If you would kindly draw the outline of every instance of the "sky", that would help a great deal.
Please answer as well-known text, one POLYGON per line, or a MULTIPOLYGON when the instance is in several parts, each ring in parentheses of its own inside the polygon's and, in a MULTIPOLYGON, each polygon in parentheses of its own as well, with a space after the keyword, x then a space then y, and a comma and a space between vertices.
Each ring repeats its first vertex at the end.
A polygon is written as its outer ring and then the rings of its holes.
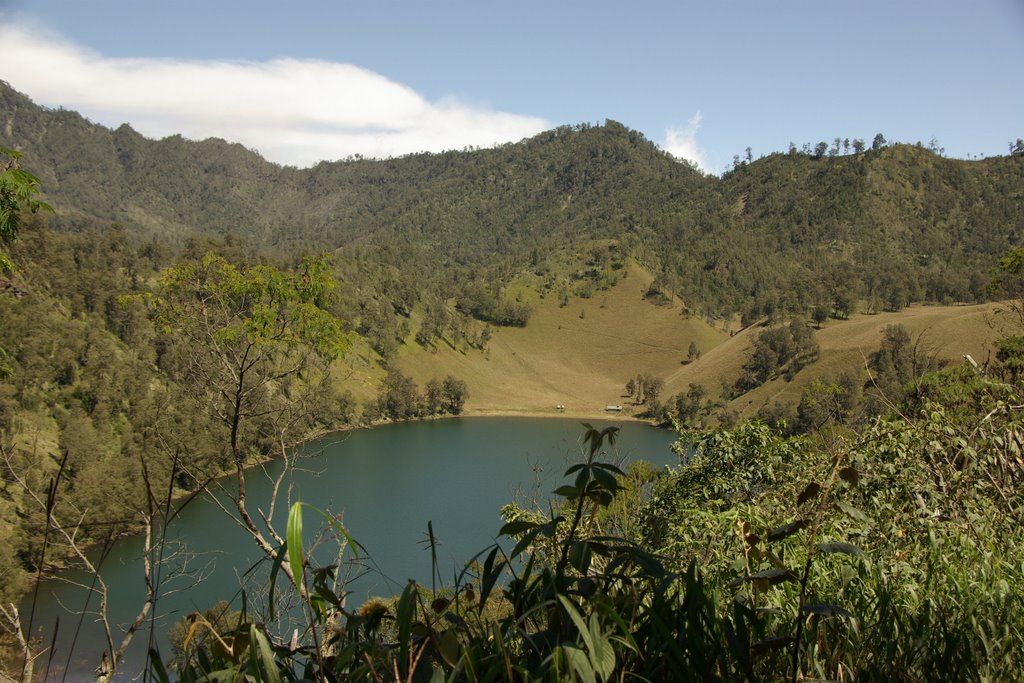
POLYGON ((1024 0, 589 0, 291 0, 174 0, 0 0, 0 78, 41 105, 77 110, 93 121, 114 128, 125 122, 146 136, 218 137, 247 146, 272 161, 302 167, 355 155, 381 157, 515 142, 556 126, 614 120, 639 131, 660 147, 710 173, 720 173, 749 146, 754 157, 839 137, 869 141, 879 132, 891 141, 937 143, 949 157, 968 158, 1008 153, 1008 142, 1024 136, 1024 0))

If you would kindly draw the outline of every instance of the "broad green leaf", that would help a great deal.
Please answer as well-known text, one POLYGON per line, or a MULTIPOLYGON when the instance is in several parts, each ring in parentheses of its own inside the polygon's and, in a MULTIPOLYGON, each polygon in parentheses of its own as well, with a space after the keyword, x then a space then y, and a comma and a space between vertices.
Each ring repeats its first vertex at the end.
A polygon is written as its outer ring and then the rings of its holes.
POLYGON ((570 667, 584 683, 596 683, 595 673, 588 657, 586 653, 582 650, 573 646, 563 646, 561 649, 565 656, 570 667))
POLYGON ((171 683, 159 652, 154 648, 150 648, 148 652, 148 663, 151 670, 159 683, 171 683))
POLYGON ((505 562, 502 562, 495 566, 495 561, 499 547, 495 546, 485 559, 482 572, 480 576, 480 582, 479 609, 483 609, 491 592, 501 572, 505 562))
POLYGON ((303 556, 302 521, 302 502, 296 502, 290 507, 286 530, 286 546, 294 583, 297 589, 301 591, 303 579, 303 570, 304 560, 303 556))
POLYGON ((586 624, 576 607, 569 599, 562 595, 557 596, 565 610, 570 617, 589 650, 593 650, 593 644, 591 640, 591 636, 586 624))
POLYGON ((569 499, 575 499, 579 497, 580 493, 579 489, 575 486, 569 485, 562 485, 552 493, 556 495, 562 496, 569 499))
POLYGON ((266 637, 256 624, 251 624, 250 629, 250 670, 257 682, 264 681, 268 683, 281 683, 280 673, 276 664, 273 651, 266 637))
POLYGON ((460 646, 458 637, 455 631, 451 629, 447 629, 442 632, 437 640, 438 644, 438 650, 448 665, 454 667, 457 663, 460 657, 460 646))
POLYGON ((606 636, 602 633, 601 626, 596 614, 592 614, 590 620, 590 631, 592 646, 590 652, 590 658, 596 674, 603 680, 608 680, 614 671, 616 658, 613 646, 606 636))
POLYGON ((268 607, 269 611, 268 613, 269 621, 273 622, 275 618, 274 615, 275 610, 274 603, 274 597, 277 577, 287 552, 287 541, 278 549, 278 551, 275 556, 271 571, 269 578, 268 607))
POLYGON ((857 556, 863 556, 863 552, 858 548, 852 544, 841 542, 840 542, 818 544, 817 548, 820 552, 827 553, 840 553, 857 556))
POLYGON ((865 513, 857 508, 842 501, 838 501, 837 504, 841 510, 843 510, 847 515, 856 520, 865 523, 870 523, 870 518, 865 513))
POLYGON ((403 673, 407 670, 410 659, 410 641, 415 610, 416 588, 415 582, 409 581, 400 598, 396 610, 396 625, 398 630, 399 662, 401 669, 399 673, 403 673))
POLYGON ((504 535, 511 536, 519 534, 538 527, 540 524, 535 522, 525 521, 520 521, 509 522, 502 526, 499 532, 499 535, 504 535))
POLYGON ((625 472, 617 466, 611 463, 601 462, 594 462, 593 467, 606 470, 620 476, 626 476, 625 472))

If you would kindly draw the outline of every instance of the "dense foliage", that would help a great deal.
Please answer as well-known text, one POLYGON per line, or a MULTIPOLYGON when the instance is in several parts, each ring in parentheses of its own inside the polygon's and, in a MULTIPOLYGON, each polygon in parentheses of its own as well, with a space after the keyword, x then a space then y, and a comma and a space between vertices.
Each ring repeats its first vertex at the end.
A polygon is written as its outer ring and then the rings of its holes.
MULTIPOLYGON (((287 547, 278 559, 292 563, 297 586, 308 591, 307 642, 289 646, 275 635, 274 625, 243 614, 230 625, 206 623, 186 645, 176 665, 183 681, 247 673, 259 680, 617 680, 634 676, 649 680, 1007 680, 1020 670, 1024 648, 1022 549, 1011 541, 1024 519, 1020 486, 1024 483, 1024 409, 1019 387, 968 371, 930 375, 931 398, 834 440, 784 436, 760 423, 685 436, 678 446, 682 464, 639 479, 602 460, 615 440, 615 429, 585 429, 582 462, 567 469, 568 482, 556 491, 561 501, 550 514, 511 507, 502 533, 510 543, 483 550, 449 586, 431 588, 411 582, 395 601, 373 600, 351 611, 341 603, 344 587, 331 583, 340 568, 314 566, 303 553, 302 506, 293 508, 287 547), (248 647, 209 651, 210 634, 248 647)), ((329 522, 350 543, 335 519, 329 522)))
MULTIPOLYGON (((277 167, 242 147, 217 140, 190 142, 177 136, 150 142, 125 126, 113 131, 92 124, 71 111, 45 111, 5 85, 0 87, 0 116, 8 122, 0 144, 21 149, 60 212, 53 224, 63 230, 120 223, 144 240, 154 235, 178 245, 195 235, 231 238, 257 251, 294 257, 327 249, 368 256, 381 265, 371 298, 406 313, 423 292, 458 301, 461 309, 494 324, 525 325, 529 311, 505 295, 504 287, 526 268, 554 270, 553 290, 586 294, 587 284, 558 269, 554 256, 561 247, 610 238, 657 276, 657 291, 680 295, 692 312, 715 318, 741 312, 748 322, 785 313, 825 311, 843 318, 855 310, 897 310, 912 301, 977 301, 985 298, 988 266, 1020 244, 1024 198, 1024 157, 1019 155, 966 161, 943 158, 938 147, 887 143, 882 135, 871 145, 833 146, 834 153, 779 153, 738 165, 720 179, 707 177, 662 152, 640 134, 614 122, 558 128, 525 141, 493 149, 413 155, 398 159, 325 162, 306 170, 277 167)), ((593 281, 616 277, 597 261, 593 281)))

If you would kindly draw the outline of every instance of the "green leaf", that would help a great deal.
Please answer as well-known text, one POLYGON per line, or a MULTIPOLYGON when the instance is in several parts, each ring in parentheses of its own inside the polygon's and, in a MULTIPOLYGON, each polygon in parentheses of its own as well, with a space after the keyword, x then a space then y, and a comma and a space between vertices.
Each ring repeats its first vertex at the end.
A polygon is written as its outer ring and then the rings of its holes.
POLYGON ((594 463, 593 467, 600 469, 606 470, 616 475, 621 476, 626 476, 625 472, 618 467, 612 464, 608 463, 594 463))
POLYGON ((447 664, 452 667, 456 666, 460 656, 460 646, 457 634, 453 629, 447 629, 443 631, 438 639, 438 649, 441 655, 447 664))
POLYGON ((590 480, 591 473, 589 467, 584 467, 578 473, 574 484, 577 489, 583 492, 590 480))
POLYGON ((408 667, 410 652, 410 641, 415 610, 416 584, 410 580, 403 591, 396 609, 396 623, 398 634, 400 674, 404 674, 408 667))
POLYGON ((585 652, 577 647, 571 646, 564 646, 559 649, 565 654, 569 666, 584 683, 596 683, 595 673, 585 652))
POLYGON ((573 541, 571 545, 568 557, 570 565, 581 574, 585 575, 589 568, 591 561, 591 551, 589 543, 585 541, 573 541))
POLYGON ((480 610, 483 609, 492 590, 497 581, 504 566, 504 561, 495 566, 495 561, 499 547, 495 546, 485 559, 482 572, 480 578, 481 585, 478 605, 480 610))
POLYGON ((789 635, 766 638, 751 645, 751 655, 755 657, 761 656, 770 652, 782 649, 794 642, 794 637, 789 635))
POLYGON ((774 568, 758 572, 746 578, 747 581, 766 580, 770 585, 774 585, 788 581, 794 581, 798 580, 798 576, 791 570, 782 568, 774 568))
POLYGON ((154 648, 150 648, 148 654, 148 662, 151 670, 159 683, 170 683, 168 675, 158 651, 154 648))
POLYGON ((853 519, 865 523, 869 523, 870 519, 864 512, 842 501, 838 501, 837 504, 840 509, 853 519))
POLYGON ((562 485, 552 493, 559 495, 569 499, 575 499, 579 497, 580 493, 579 489, 575 486, 569 485, 562 485))
POLYGON ((524 533, 510 554, 511 557, 515 557, 521 554, 529 547, 540 532, 544 530, 544 526, 538 526, 524 533))
POLYGON ((590 621, 590 631, 592 646, 590 653, 590 659, 596 674, 603 680, 608 680, 614 672, 616 659, 614 649, 610 641, 601 631, 601 626, 596 614, 592 614, 590 621))
POLYGON ((502 526, 499 532, 499 535, 503 535, 512 536, 520 534, 532 529, 539 527, 540 523, 518 520, 516 521, 509 522, 502 526))
POLYGON ((297 589, 301 591, 302 586, 304 561, 303 554, 302 523, 302 502, 296 502, 290 507, 286 530, 286 546, 294 583, 297 589))
POLYGON ((583 618, 572 601, 562 595, 557 596, 562 605, 565 610, 570 617, 584 641, 588 649, 592 646, 589 630, 583 618))
POLYGON ((250 653, 249 668, 257 683, 264 680, 268 683, 281 683, 280 673, 276 664, 273 651, 266 637, 256 624, 251 624, 250 629, 250 653))
POLYGON ((274 621, 274 597, 277 577, 287 552, 287 541, 277 550, 269 577, 268 608, 269 610, 268 615, 270 623, 274 621))
POLYGON ((614 492, 618 490, 618 483, 613 474, 603 469, 599 468, 595 464, 593 471, 593 475, 595 480, 611 492, 614 492))
POLYGON ((852 544, 841 542, 840 542, 818 544, 817 548, 820 552, 827 553, 839 553, 857 556, 863 556, 863 552, 858 548, 852 544))

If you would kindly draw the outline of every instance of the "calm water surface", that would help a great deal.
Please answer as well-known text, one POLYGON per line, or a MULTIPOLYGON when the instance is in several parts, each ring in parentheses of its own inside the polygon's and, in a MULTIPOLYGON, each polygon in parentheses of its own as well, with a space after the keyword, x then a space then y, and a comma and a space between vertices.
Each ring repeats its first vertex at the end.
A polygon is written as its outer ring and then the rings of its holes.
MULTIPOLYGON (((370 595, 396 595, 410 578, 429 584, 431 576, 430 551, 426 543, 428 520, 432 522, 443 579, 450 579, 467 560, 493 543, 501 524, 500 509, 506 502, 535 500, 544 505, 567 467, 581 459, 581 423, 570 419, 472 418, 400 424, 327 436, 307 447, 308 456, 286 482, 292 499, 302 500, 332 513, 343 513, 346 528, 367 550, 370 569, 349 584, 349 606, 358 605, 370 595)), ((157 643, 166 658, 169 648, 163 637, 168 627, 187 613, 205 609, 236 594, 242 575, 262 558, 249 537, 208 498, 199 498, 184 509, 168 530, 168 552, 177 551, 180 557, 164 570, 165 587, 178 590, 158 602, 157 643)), ((50 580, 42 587, 35 623, 44 625, 43 639, 48 643, 57 617, 60 621, 53 678, 59 679, 66 668, 69 680, 88 679, 106 645, 93 617, 80 617, 87 592, 64 581, 50 580), (84 624, 69 662, 72 633, 81 618, 84 624)), ((103 574, 112 592, 111 612, 116 623, 129 623, 143 600, 140 538, 120 541, 103 563, 103 574)), ((675 434, 633 423, 623 423, 614 456, 624 462, 642 459, 662 466, 676 461, 669 447, 675 434)), ((254 470, 249 479, 249 510, 266 509, 271 489, 270 479, 280 471, 281 462, 267 466, 268 477, 254 470)), ((141 669, 149 633, 137 633, 124 673, 141 669)), ((305 519, 307 543, 311 542, 317 520, 307 511, 305 519)), ((282 532, 287 511, 283 502, 274 515, 282 532)), ((253 576, 267 576, 264 561, 253 576)), ((618 422, 593 422, 597 429, 618 422)), ((88 577, 68 575, 73 580, 88 581, 88 577)), ((330 553, 320 559, 331 562, 330 553)))

